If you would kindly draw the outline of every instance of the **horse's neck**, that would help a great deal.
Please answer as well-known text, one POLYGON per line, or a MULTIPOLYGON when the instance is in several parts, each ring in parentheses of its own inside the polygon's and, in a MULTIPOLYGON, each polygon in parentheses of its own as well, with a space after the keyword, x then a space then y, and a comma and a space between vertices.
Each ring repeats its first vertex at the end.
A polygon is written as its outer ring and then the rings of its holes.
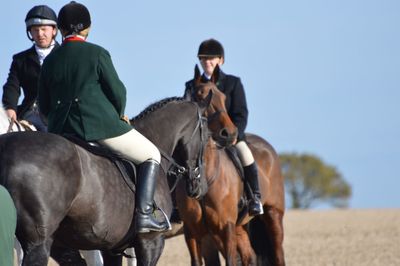
POLYGON ((190 111, 182 105, 175 105, 170 104, 161 109, 156 111, 137 121, 134 121, 133 125, 136 129, 151 141, 159 148, 170 155, 171 155, 179 141, 186 133, 186 125, 192 121, 194 116, 190 116, 190 111), (176 108, 177 106, 181 106, 183 109, 176 108), (170 114, 168 116, 164 115, 166 113, 170 114), (171 117, 173 117, 173 121, 171 123, 171 117))

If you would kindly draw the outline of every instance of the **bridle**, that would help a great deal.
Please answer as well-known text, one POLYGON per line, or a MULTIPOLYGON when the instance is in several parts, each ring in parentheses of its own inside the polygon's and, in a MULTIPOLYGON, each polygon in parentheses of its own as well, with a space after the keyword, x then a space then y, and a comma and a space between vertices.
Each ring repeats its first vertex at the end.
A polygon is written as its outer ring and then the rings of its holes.
POLYGON ((174 190, 181 179, 185 176, 191 177, 192 175, 194 180, 190 180, 192 181, 199 182, 201 177, 201 172, 203 168, 203 158, 205 145, 207 140, 204 135, 204 131, 207 126, 206 124, 207 118, 202 115, 199 108, 197 108, 197 122, 195 127, 188 141, 183 145, 186 145, 191 142, 194 138, 198 130, 200 137, 200 146, 194 169, 191 165, 192 165, 188 159, 187 163, 187 167, 182 166, 177 163, 173 158, 164 152, 165 151, 159 150, 162 156, 169 161, 170 165, 168 172, 167 170, 167 175, 175 177, 174 183, 171 187, 170 192, 174 190), (193 173, 193 175, 190 174, 193 173))

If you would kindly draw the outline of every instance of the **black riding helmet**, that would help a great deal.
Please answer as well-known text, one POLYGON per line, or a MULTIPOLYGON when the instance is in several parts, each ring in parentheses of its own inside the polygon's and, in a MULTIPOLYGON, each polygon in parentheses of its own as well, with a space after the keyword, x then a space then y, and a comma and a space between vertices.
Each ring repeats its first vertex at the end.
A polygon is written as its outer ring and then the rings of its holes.
POLYGON ((209 39, 202 42, 199 47, 198 54, 197 56, 200 58, 201 57, 220 57, 224 58, 224 49, 220 42, 214 39, 209 39))
POLYGON ((91 19, 90 14, 87 8, 82 4, 78 3, 74 1, 69 2, 71 3, 64 5, 59 12, 58 17, 58 27, 61 29, 66 31, 67 35, 70 34, 78 33, 83 30, 87 28, 91 25, 91 19))
POLYGON ((55 12, 49 7, 45 5, 38 5, 29 10, 26 16, 25 20, 27 35, 30 40, 33 41, 32 37, 28 34, 32 26, 41 25, 49 25, 55 27, 57 26, 57 17, 55 12))

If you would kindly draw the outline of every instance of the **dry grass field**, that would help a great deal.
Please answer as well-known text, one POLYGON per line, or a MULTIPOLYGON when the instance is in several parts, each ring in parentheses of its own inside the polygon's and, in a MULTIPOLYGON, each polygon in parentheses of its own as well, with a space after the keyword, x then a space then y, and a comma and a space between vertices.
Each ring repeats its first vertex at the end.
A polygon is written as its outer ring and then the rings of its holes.
MULTIPOLYGON (((381 266, 400 265, 400 209, 354 210, 348 210, 287 211, 284 219, 285 233, 284 245, 286 262, 288 266, 381 266)), ((185 266, 190 265, 189 255, 182 236, 167 240, 165 249, 158 265, 167 266, 185 266)), ((48 265, 55 265, 53 262, 48 265)))
MULTIPOLYGON (((285 238, 284 243, 286 263, 289 266, 365 266, 400 265, 400 209, 394 210, 383 209, 385 210, 338 210, 316 211, 288 211, 284 217, 285 238)), ((188 252, 181 246, 184 241, 182 237, 169 239, 158 265, 185 266, 190 265, 188 252)))

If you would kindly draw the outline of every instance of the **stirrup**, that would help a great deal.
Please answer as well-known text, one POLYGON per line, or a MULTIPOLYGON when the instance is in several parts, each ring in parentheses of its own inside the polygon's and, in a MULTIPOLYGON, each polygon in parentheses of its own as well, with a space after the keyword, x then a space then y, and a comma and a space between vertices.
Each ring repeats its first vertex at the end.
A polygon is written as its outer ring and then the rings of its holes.
POLYGON ((172 227, 169 219, 166 213, 159 207, 155 204, 154 203, 155 209, 156 210, 158 210, 163 214, 164 218, 164 222, 165 220, 167 224, 167 228, 166 231, 171 231, 172 229, 172 227))
POLYGON ((172 227, 167 215, 164 211, 153 202, 153 209, 152 213, 146 214, 142 213, 138 213, 138 215, 147 216, 149 220, 153 220, 153 223, 158 223, 160 227, 161 228, 153 227, 150 224, 147 228, 146 226, 142 227, 136 227, 137 233, 141 233, 160 232, 164 232, 172 230, 172 227), (160 211, 162 214, 164 218, 162 222, 157 221, 156 219, 150 217, 157 211, 160 211), (162 228, 161 225, 165 225, 162 228))
POLYGON ((264 212, 262 204, 259 200, 255 200, 253 199, 249 201, 248 207, 249 211, 248 211, 250 216, 253 216, 262 215, 264 212))

